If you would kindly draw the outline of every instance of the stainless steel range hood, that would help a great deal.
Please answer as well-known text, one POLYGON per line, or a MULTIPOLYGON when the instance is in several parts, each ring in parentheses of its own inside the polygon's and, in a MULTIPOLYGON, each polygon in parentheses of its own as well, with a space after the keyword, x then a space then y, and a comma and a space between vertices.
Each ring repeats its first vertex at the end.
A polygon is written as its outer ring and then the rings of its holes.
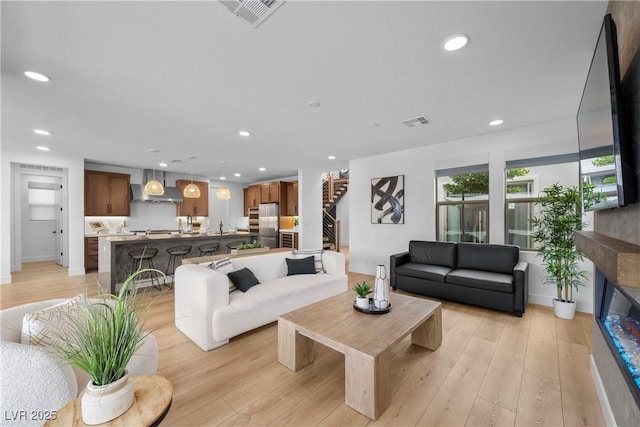
MULTIPOLYGON (((160 202, 179 203, 183 201, 182 192, 176 187, 164 187, 165 191, 163 195, 158 196, 152 195, 148 195, 144 193, 144 184, 131 184, 131 201, 156 202, 160 202)), ((164 184, 164 171, 143 170, 143 182, 145 183, 154 178, 164 184)))

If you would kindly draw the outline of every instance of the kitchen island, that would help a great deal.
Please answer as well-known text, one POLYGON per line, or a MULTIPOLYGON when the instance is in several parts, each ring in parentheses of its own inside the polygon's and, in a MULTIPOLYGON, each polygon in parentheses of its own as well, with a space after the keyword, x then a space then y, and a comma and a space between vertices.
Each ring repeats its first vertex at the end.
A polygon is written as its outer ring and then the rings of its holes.
MULTIPOLYGON (((240 232, 216 233, 211 232, 196 234, 158 234, 117 236, 99 236, 98 243, 98 281, 103 289, 115 294, 120 286, 127 278, 133 261, 127 254, 134 250, 148 248, 159 249, 153 261, 155 268, 165 273, 170 257, 166 250, 172 247, 182 245, 191 245, 192 249, 187 257, 199 257, 198 247, 204 244, 221 243, 218 253, 222 254, 230 252, 226 245, 233 242, 240 242, 249 243, 259 238, 257 233, 240 232)), ((178 259, 176 266, 181 264, 178 259)))

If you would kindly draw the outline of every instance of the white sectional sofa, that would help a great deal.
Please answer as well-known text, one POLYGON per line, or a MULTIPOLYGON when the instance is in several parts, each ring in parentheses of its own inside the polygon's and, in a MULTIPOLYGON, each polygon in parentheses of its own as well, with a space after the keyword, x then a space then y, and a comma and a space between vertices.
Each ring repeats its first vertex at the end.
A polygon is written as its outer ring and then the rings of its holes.
POLYGON ((347 291, 347 276, 345 272, 345 259, 343 254, 335 252, 326 252, 322 254, 325 273, 287 276, 287 264, 285 259, 293 257, 291 252, 279 252, 231 259, 235 271, 246 267, 254 273, 261 284, 251 287, 246 293, 238 290, 229 293, 229 278, 223 273, 213 270, 202 264, 186 264, 176 268, 175 279, 175 323, 178 329, 206 352, 227 343, 230 338, 269 323, 276 321, 280 315, 343 292, 347 291))

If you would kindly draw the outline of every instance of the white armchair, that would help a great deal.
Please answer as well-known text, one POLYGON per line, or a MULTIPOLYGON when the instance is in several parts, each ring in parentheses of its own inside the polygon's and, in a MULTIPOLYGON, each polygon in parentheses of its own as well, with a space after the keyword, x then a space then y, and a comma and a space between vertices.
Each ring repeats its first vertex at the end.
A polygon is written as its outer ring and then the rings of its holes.
MULTIPOLYGON (((47 415, 60 408, 83 392, 89 380, 88 374, 74 368, 58 357, 53 355, 43 347, 21 344, 22 318, 28 313, 42 310, 67 300, 57 299, 23 305, 0 311, 0 415, 0 426, 33 426, 45 424, 47 415)), ((155 336, 148 334, 141 348, 133 356, 127 367, 131 375, 155 374, 157 370, 158 354, 158 346, 155 336)))

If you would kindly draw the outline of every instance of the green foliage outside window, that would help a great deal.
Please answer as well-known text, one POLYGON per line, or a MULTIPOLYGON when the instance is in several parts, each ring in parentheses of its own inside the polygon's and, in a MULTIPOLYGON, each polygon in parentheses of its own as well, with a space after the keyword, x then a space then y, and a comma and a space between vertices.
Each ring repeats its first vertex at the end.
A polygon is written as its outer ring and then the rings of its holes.
POLYGON ((593 166, 597 167, 612 164, 614 163, 614 155, 609 155, 607 156, 603 156, 596 158, 592 161, 593 166))

